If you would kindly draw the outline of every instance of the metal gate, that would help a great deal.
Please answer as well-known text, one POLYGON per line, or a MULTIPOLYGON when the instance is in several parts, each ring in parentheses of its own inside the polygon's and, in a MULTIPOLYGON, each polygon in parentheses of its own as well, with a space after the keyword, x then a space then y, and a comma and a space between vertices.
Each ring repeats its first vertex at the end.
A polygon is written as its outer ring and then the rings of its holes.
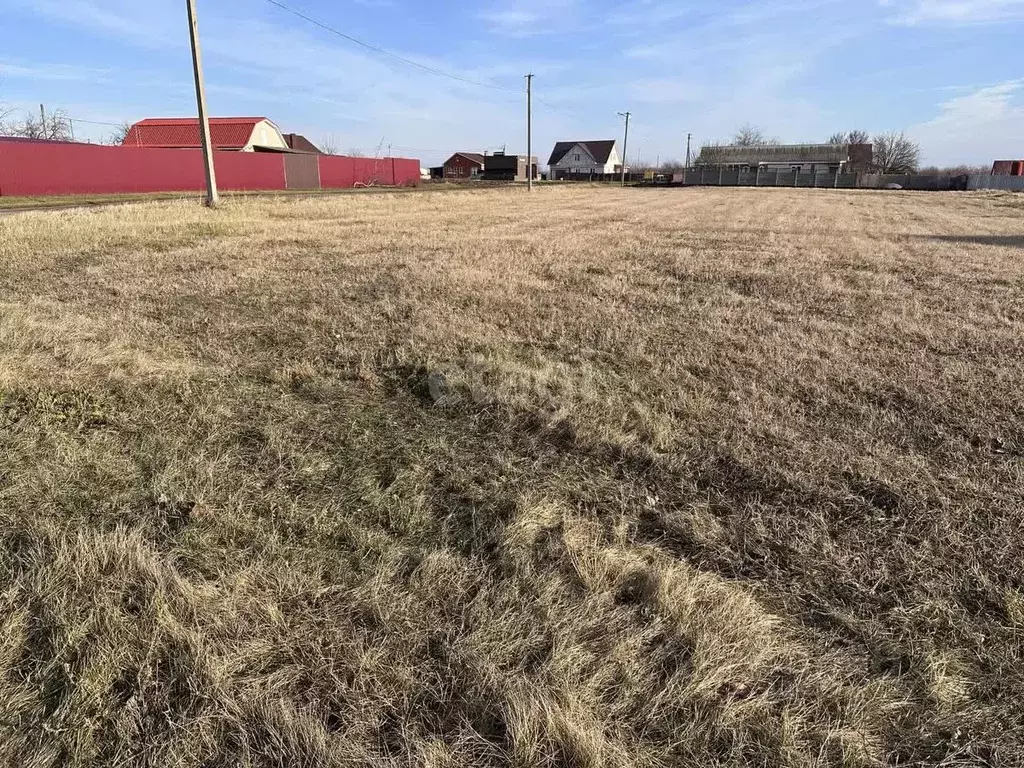
POLYGON ((286 189, 321 189, 319 170, 318 156, 314 154, 284 154, 286 189))

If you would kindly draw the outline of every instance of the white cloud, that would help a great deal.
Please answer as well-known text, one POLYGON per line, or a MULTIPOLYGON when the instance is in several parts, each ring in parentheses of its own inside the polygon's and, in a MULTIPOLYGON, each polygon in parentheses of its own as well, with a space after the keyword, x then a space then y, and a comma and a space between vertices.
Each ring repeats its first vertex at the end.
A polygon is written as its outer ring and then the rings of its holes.
POLYGON ((995 159, 1016 158, 1020 156, 1024 122, 1024 78, 981 88, 970 93, 947 100, 939 105, 939 113, 932 120, 910 127, 907 133, 921 143, 923 158, 925 165, 987 164, 995 159))
POLYGON ((672 104, 695 103, 707 99, 709 95, 705 85, 688 78, 678 77, 665 77, 638 80, 632 83, 630 90, 632 98, 638 101, 648 103, 672 104))
POLYGON ((891 10, 895 14, 889 19, 893 23, 907 25, 916 25, 933 23, 958 24, 983 24, 1024 18, 1024 0, 881 0, 880 5, 891 10))
POLYGON ((493 5, 479 12, 476 16, 487 25, 492 33, 514 37, 524 37, 551 34, 562 27, 555 25, 558 20, 565 17, 573 18, 573 27, 578 34, 583 23, 583 8, 580 0, 505 0, 501 3, 493 5))
POLYGON ((0 79, 27 79, 31 81, 47 80, 54 81, 83 81, 95 83, 110 83, 111 70, 73 65, 53 63, 26 65, 9 62, 0 62, 0 79))

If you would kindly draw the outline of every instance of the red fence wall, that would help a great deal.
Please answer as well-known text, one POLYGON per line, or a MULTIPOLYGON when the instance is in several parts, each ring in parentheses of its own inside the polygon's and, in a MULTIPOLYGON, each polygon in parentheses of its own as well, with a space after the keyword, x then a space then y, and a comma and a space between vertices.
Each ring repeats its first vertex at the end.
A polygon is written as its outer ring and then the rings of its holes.
POLYGON ((319 157, 321 184, 323 188, 347 188, 357 185, 361 186, 380 185, 387 186, 410 185, 417 183, 420 178, 420 164, 418 159, 392 158, 360 158, 324 155, 319 157))
MULTIPOLYGON (((19 196, 101 194, 171 191, 199 191, 206 187, 200 150, 176 150, 50 142, 13 141, 0 139, 0 196, 19 196)), ((321 188, 348 188, 357 185, 401 185, 419 182, 419 160, 392 158, 379 159, 320 156, 321 188)), ((282 190, 286 188, 284 155, 271 153, 214 152, 218 187, 223 190, 282 190)))
MULTIPOLYGON (((0 141, 0 196, 95 194, 201 190, 206 187, 201 152, 197 150, 174 150, 64 143, 0 141)), ((215 152, 215 162, 219 187, 226 190, 267 190, 285 189, 283 160, 280 155, 227 152, 215 152)))

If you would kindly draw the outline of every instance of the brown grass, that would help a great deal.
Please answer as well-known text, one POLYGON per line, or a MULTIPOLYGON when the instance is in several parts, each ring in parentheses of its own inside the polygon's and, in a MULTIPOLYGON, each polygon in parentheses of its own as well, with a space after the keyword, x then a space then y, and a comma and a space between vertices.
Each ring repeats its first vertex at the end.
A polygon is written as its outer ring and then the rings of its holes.
POLYGON ((1024 409, 1024 197, 782 190, 550 189, 232 201, 214 213, 184 201, 0 219, 0 765, 137 765, 634 766, 1019 765, 1024 747, 1024 409), (435 404, 427 379, 443 371, 449 394, 435 404))

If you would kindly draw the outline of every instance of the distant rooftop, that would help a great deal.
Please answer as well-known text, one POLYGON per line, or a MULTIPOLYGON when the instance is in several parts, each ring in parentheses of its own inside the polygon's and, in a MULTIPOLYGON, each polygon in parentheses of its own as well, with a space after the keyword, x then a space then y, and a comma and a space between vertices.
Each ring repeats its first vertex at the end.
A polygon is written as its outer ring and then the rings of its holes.
POLYGON ((840 163, 849 160, 851 144, 792 144, 791 145, 725 146, 706 146, 702 149, 699 161, 743 165, 756 165, 760 163, 840 163))

